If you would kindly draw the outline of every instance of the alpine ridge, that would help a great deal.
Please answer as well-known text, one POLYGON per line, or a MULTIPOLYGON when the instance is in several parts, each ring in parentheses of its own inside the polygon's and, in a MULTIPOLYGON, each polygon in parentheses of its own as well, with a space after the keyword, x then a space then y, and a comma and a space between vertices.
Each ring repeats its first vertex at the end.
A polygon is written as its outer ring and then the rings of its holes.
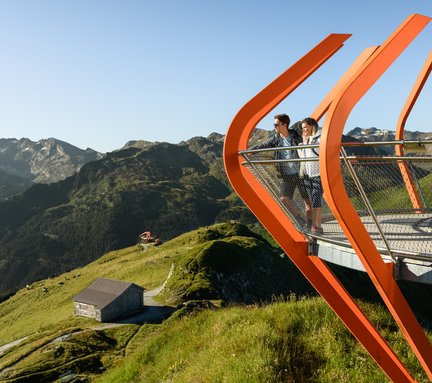
POLYGON ((5 277, 0 280, 0 296, 6 296, 17 289, 36 280, 60 273, 89 263, 108 251, 129 246, 137 242, 138 235, 147 229, 157 233, 161 239, 166 240, 188 231, 224 220, 237 219, 247 223, 255 221, 251 214, 242 204, 227 185, 222 163, 222 142, 209 140, 205 138, 196 138, 180 144, 152 143, 142 149, 132 146, 107 154, 101 159, 84 164, 78 172, 63 180, 48 184, 35 184, 21 194, 0 203, 0 271, 5 277), (198 155, 199 148, 207 149, 202 153, 203 158, 198 155))

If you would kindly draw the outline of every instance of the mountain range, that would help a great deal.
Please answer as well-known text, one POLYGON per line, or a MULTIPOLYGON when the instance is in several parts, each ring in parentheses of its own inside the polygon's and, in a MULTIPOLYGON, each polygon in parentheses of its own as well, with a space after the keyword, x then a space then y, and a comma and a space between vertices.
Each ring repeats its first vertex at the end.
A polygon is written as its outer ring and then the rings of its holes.
MULTIPOLYGON (((125 247, 136 243, 139 233, 149 230, 158 234, 163 241, 194 229, 215 223, 236 220, 248 224, 257 221, 232 190, 225 175, 222 158, 224 135, 213 133, 207 137, 195 137, 177 144, 142 141, 129 141, 121 149, 103 155, 91 149, 82 150, 64 142, 53 139, 41 140, 35 143, 27 139, 0 139, 0 190, 5 198, 0 203, 0 273, 5 277, 0 280, 0 299, 13 293, 16 289, 39 279, 58 274, 93 261, 108 251, 125 247)), ((257 130, 252 137, 251 142, 259 141, 268 135, 267 131, 257 130)), ((343 140, 356 140, 345 136, 343 140)), ((369 130, 376 135, 377 130, 369 130)))
POLYGON ((223 142, 220 135, 215 134, 207 138, 198 137, 179 144, 130 142, 126 148, 106 154, 103 158, 82 165, 79 171, 63 180, 48 184, 34 184, 22 193, 0 203, 0 273, 5 276, 0 281, 1 297, 36 280, 86 264, 110 250, 121 248, 136 243, 139 234, 147 229, 157 233, 163 241, 193 229, 221 221, 236 219, 246 222, 254 222, 252 215, 232 192, 224 173, 221 159, 223 142))
MULTIPOLYGON (((34 183, 52 183, 63 180, 79 171, 85 163, 102 159, 106 155, 89 148, 83 150, 63 141, 54 138, 42 139, 36 142, 26 138, 1 138, 0 143, 0 201, 4 200, 22 192, 34 183)), ((195 137, 178 145, 187 145, 210 165, 218 164, 212 167, 212 171, 216 173, 219 179, 225 179, 221 158, 224 135, 213 133, 206 138, 202 137, 195 137)), ((346 136, 362 141, 376 141, 395 140, 395 131, 383 130, 374 127, 363 129, 358 127, 346 133, 346 136)), ((133 147, 140 149, 144 149, 159 142, 140 141, 129 141, 115 152, 133 147)), ((410 140, 428 139, 432 138, 432 133, 405 131, 405 139, 410 140)), ((260 129, 256 129, 251 139, 254 142, 265 138, 270 132, 260 129)))
MULTIPOLYGON (((348 136, 353 137, 362 141, 372 141, 376 142, 381 141, 390 141, 395 139, 395 131, 387 130, 382 130, 375 127, 368 128, 364 129, 357 127, 347 133, 348 136)), ((415 131, 404 131, 404 139, 407 140, 432 139, 432 133, 423 132, 415 131)))

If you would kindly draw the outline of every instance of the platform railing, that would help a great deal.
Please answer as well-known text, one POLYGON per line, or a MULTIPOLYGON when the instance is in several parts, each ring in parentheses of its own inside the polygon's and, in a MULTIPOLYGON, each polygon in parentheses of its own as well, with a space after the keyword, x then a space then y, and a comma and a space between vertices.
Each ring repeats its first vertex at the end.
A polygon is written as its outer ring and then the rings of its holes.
MULTIPOLYGON (((388 255, 396 262, 399 257, 427 260, 432 260, 432 186, 432 140, 417 141, 347 142, 342 144, 340 163, 342 176, 346 191, 359 216, 381 254, 388 255), (423 206, 414 208, 401 171, 401 163, 408 168, 416 190, 423 206), (393 155, 396 144, 405 148, 404 156, 393 155)), ((312 238, 317 238, 340 245, 350 246, 348 241, 340 226, 325 202, 325 195, 322 202, 322 222, 323 234, 312 233, 305 223, 307 219, 304 193, 300 193, 301 185, 297 185, 293 197, 287 205, 281 197, 280 187, 283 179, 276 167, 283 163, 299 163, 300 170, 308 163, 318 161, 318 158, 304 158, 281 160, 275 160, 275 152, 281 150, 299 150, 313 147, 318 149, 319 145, 299 145, 298 147, 245 150, 240 152, 244 159, 243 165, 249 169, 267 190, 291 220, 299 231, 312 238)))

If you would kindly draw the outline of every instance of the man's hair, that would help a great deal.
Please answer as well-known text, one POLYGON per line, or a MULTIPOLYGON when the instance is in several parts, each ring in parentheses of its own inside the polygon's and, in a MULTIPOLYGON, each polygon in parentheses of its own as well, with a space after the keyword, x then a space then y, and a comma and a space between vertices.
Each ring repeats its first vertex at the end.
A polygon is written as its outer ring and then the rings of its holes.
POLYGON ((306 123, 307 125, 312 126, 312 131, 314 135, 316 133, 318 129, 318 125, 317 121, 313 118, 309 117, 302 119, 302 123, 306 123))
POLYGON ((283 124, 287 124, 287 127, 289 127, 290 121, 290 119, 288 115, 286 114, 279 114, 274 116, 274 119, 277 119, 279 121, 283 124))

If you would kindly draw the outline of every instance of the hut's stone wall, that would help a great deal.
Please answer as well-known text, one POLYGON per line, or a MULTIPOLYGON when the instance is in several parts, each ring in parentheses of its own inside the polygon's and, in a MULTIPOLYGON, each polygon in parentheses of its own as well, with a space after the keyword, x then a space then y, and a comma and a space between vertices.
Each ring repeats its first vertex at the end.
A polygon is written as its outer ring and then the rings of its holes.
POLYGON ((76 302, 74 304, 74 315, 89 317, 94 318, 99 321, 101 321, 102 320, 101 315, 101 311, 94 306, 94 305, 84 303, 76 302))

